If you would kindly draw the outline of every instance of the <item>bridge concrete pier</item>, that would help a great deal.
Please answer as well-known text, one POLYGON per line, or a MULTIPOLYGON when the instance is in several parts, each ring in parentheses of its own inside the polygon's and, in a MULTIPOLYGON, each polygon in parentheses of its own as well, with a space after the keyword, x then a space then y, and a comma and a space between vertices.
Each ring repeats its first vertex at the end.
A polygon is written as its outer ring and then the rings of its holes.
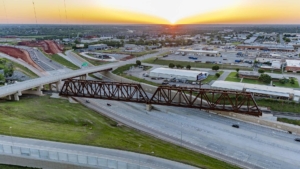
POLYGON ((19 101, 19 92, 14 94, 14 99, 15 101, 19 101))
POLYGON ((59 92, 60 90, 61 81, 62 80, 58 81, 54 84, 56 84, 56 91, 59 92))
POLYGON ((147 111, 151 111, 152 109, 152 105, 150 104, 146 104, 146 109, 147 111))
POLYGON ((78 78, 81 80, 86 80, 88 76, 88 74, 86 74, 81 76, 78 78))

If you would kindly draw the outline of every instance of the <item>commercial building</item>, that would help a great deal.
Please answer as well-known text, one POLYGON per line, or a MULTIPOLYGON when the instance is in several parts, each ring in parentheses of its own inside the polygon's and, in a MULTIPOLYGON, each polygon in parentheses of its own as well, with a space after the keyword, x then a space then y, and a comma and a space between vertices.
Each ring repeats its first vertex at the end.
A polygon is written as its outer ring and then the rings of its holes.
POLYGON ((89 51, 102 50, 106 49, 109 47, 105 44, 97 44, 93 45, 89 45, 88 48, 89 51))
POLYGON ((294 46, 290 45, 266 45, 260 44, 262 45, 238 45, 237 44, 236 49, 243 50, 257 50, 272 51, 289 52, 294 52, 295 50, 294 46))
POLYGON ((157 68, 151 71, 150 71, 149 75, 150 77, 161 78, 172 79, 172 78, 189 80, 190 81, 195 81, 204 79, 210 74, 207 72, 195 71, 179 69, 161 68, 157 68))
POLYGON ((288 72, 292 72, 297 73, 295 72, 300 72, 300 60, 286 60, 286 66, 285 71, 288 72))
POLYGON ((233 82, 221 81, 215 81, 211 86, 212 88, 217 89, 233 90, 238 91, 248 92, 252 93, 254 97, 266 98, 279 99, 288 100, 292 100, 298 102, 300 97, 300 92, 296 90, 290 88, 286 88, 269 86, 261 85, 249 84, 233 82))
POLYGON ((197 50, 183 49, 178 49, 178 52, 193 53, 195 53, 199 55, 203 55, 202 54, 206 56, 221 56, 221 53, 219 51, 215 51, 201 50, 197 50))

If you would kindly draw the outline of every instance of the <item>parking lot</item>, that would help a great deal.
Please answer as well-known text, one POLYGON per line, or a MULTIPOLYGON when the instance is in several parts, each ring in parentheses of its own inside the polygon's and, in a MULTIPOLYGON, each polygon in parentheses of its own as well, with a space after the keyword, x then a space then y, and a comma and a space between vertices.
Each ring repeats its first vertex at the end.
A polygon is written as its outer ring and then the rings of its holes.
POLYGON ((239 52, 221 52, 222 57, 218 56, 219 57, 212 57, 201 55, 200 56, 195 54, 190 53, 184 56, 181 55, 171 54, 166 57, 160 59, 167 60, 183 61, 192 62, 210 63, 223 64, 230 64, 248 67, 251 67, 252 65, 253 64, 245 63, 237 63, 236 60, 250 61, 253 63, 255 59, 255 54, 248 54, 248 56, 238 56, 237 53, 239 52), (193 57, 195 59, 189 59, 189 57, 193 57))

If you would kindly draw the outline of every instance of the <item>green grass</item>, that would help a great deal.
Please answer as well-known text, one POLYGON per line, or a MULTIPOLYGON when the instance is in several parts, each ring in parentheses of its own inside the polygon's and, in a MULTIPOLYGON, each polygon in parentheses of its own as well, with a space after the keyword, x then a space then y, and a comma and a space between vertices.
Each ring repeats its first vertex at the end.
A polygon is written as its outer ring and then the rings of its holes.
MULTIPOLYGON (((116 69, 111 72, 115 74, 131 80, 141 83, 144 83, 155 86, 159 86, 159 84, 154 82, 143 79, 133 76, 127 75, 122 72, 124 72, 130 69, 130 67, 135 66, 135 64, 128 64, 123 66, 116 68, 118 69, 116 69)), ((151 69, 151 68, 150 66, 145 69, 147 70, 151 69)))
POLYGON ((293 78, 295 82, 295 84, 291 84, 290 82, 283 84, 279 82, 273 82, 274 85, 278 87, 282 87, 293 88, 299 88, 299 83, 297 79, 295 78, 293 78))
POLYGON ((98 52, 105 53, 115 53, 120 54, 131 55, 135 57, 139 57, 145 55, 155 53, 158 51, 154 50, 148 50, 140 52, 129 52, 123 51, 120 49, 114 49, 110 50, 102 50, 98 52))
POLYGON ((284 101, 282 99, 282 101, 267 99, 257 99, 256 101, 258 105, 264 107, 268 107, 273 111, 287 112, 300 113, 300 104, 292 102, 284 101))
MULTIPOLYGON (((214 75, 209 75, 206 79, 202 81, 202 84, 206 83, 210 83, 211 81, 216 80, 219 78, 214 75)), ((220 71, 215 73, 219 73, 221 76, 224 72, 225 71, 220 71)))
POLYGON ((232 45, 237 45, 241 44, 241 42, 233 42, 232 45))
POLYGON ((241 79, 236 77, 237 72, 236 74, 236 72, 231 72, 227 77, 225 80, 225 81, 236 82, 240 82, 241 80, 241 79))
POLYGON ((3 169, 35 169, 37 168, 28 167, 24 167, 20 166, 10 165, 0 164, 0 168, 3 169))
MULTIPOLYGON (((13 61, 14 69, 15 70, 17 70, 22 72, 26 75, 33 79, 34 78, 38 78, 39 76, 37 75, 29 69, 26 67, 22 65, 15 62, 14 63, 13 61)), ((5 58, 1 58, 7 61, 5 62, 13 62, 11 61, 5 58)))
POLYGON ((256 84, 261 85, 269 85, 266 83, 264 83, 258 80, 254 79, 246 79, 244 77, 242 83, 256 84))
POLYGON ((295 120, 284 118, 277 118, 277 122, 278 121, 282 122, 296 125, 300 126, 300 120, 295 120))
POLYGON ((46 56, 52 60, 57 62, 67 67, 68 68, 75 70, 79 69, 79 67, 70 62, 57 54, 53 54, 51 55, 45 54, 46 56))
MULTIPOLYGON (((154 57, 141 61, 144 63, 155 64, 168 66, 170 62, 176 65, 179 64, 183 66, 190 65, 195 68, 212 68, 215 64, 204 63, 200 63, 184 61, 166 60, 160 59, 156 57, 154 57)), ((251 68, 238 66, 234 65, 219 65, 221 69, 234 69, 239 68, 241 70, 252 70, 251 68)))
POLYGON ((72 104, 64 99, 52 99, 48 96, 41 97, 21 98, 20 102, 8 101, 3 101, 0 105, 0 134, 10 135, 9 127, 12 126, 11 133, 14 136, 27 137, 55 141, 104 147, 138 152, 185 163, 202 168, 221 169, 232 169, 237 167, 227 164, 223 162, 204 155, 169 143, 147 135, 134 129, 124 126, 117 126, 117 123, 87 108, 80 104, 72 104), (138 148, 139 144, 143 145, 139 148, 138 148), (154 154, 151 153, 153 150, 154 154))
POLYGON ((114 63, 112 62, 108 62, 100 61, 99 59, 99 61, 87 58, 83 56, 79 53, 77 52, 73 52, 75 53, 82 58, 91 64, 95 66, 98 66, 110 63, 114 63))

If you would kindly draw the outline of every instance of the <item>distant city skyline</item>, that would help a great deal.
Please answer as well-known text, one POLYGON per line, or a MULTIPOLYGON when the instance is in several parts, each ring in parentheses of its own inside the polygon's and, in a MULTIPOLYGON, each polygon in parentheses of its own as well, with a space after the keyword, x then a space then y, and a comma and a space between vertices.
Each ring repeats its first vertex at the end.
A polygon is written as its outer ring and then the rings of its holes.
POLYGON ((173 1, 164 0, 75 0, 2 0, 0 14, 0 24, 90 24, 300 24, 300 14, 299 10, 300 4, 300 0, 209 0, 205 1, 201 0, 171 0, 173 1))

